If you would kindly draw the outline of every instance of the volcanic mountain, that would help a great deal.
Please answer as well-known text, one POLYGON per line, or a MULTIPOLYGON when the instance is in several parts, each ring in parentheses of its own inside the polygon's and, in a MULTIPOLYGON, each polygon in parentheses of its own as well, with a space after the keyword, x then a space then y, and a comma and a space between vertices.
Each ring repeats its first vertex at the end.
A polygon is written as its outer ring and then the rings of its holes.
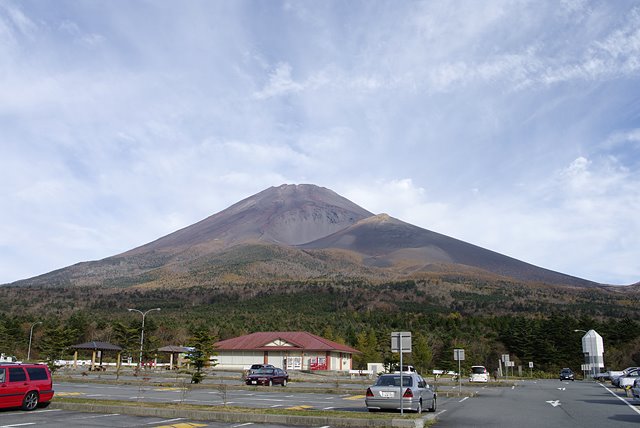
POLYGON ((124 253, 98 261, 81 263, 30 279, 19 281, 15 285, 68 286, 72 285, 113 286, 206 286, 229 283, 264 283, 286 281, 343 279, 347 278, 376 281, 392 278, 396 279, 427 272, 443 272, 498 276, 519 281, 533 281, 560 285, 591 286, 595 283, 531 265, 504 255, 409 224, 383 214, 375 215, 332 191, 315 185, 302 184, 271 187, 197 223, 124 253))

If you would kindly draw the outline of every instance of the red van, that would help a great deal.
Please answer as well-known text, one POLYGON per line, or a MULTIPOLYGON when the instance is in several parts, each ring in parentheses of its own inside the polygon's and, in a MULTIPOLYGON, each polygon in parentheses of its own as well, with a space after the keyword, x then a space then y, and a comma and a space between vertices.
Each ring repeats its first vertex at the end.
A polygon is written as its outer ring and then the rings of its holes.
POLYGON ((28 364, 0 363, 0 408, 22 407, 25 410, 34 410, 39 404, 45 405, 50 402, 54 394, 51 375, 49 368, 43 364, 28 364))

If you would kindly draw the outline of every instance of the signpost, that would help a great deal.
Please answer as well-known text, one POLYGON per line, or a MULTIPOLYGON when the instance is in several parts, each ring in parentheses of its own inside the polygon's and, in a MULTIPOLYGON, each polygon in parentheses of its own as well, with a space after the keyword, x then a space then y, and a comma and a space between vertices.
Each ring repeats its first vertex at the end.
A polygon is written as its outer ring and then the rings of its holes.
POLYGON ((532 368, 534 367, 534 363, 530 361, 529 363, 530 373, 530 378, 532 378, 532 368))
POLYGON ((459 396, 461 393, 461 361, 466 359, 465 358, 465 353, 464 349, 454 349, 454 361, 458 361, 458 372, 459 392, 459 396))
POLYGON ((505 370, 506 378, 508 381, 508 370, 510 359, 510 358, 509 354, 502 354, 501 358, 503 363, 505 363, 505 370))
POLYGON ((406 353, 411 353, 411 332, 391 332, 391 351, 400 353, 400 406, 401 414, 403 414, 403 353, 408 352, 406 353))

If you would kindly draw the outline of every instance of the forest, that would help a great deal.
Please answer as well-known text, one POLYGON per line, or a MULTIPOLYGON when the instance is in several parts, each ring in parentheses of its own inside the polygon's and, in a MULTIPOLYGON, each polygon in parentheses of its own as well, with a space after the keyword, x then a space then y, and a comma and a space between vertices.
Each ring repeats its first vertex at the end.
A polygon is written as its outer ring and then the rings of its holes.
POLYGON ((453 360, 453 348, 466 350, 465 366, 484 365, 492 371, 496 369, 501 355, 509 353, 516 366, 527 367, 533 361, 537 375, 555 376, 561 367, 571 367, 578 373, 584 360, 581 345, 582 332, 593 328, 604 338, 606 367, 621 368, 640 364, 640 336, 638 328, 635 290, 573 288, 480 279, 460 276, 432 276, 373 285, 365 281, 323 281, 268 284, 234 284, 227 287, 153 288, 25 287, 0 286, 0 352, 26 359, 29 336, 33 329, 31 359, 71 357, 68 346, 89 341, 104 341, 122 346, 126 354, 136 356, 139 349, 141 316, 126 309, 161 308, 146 316, 144 358, 153 358, 157 348, 168 345, 188 345, 195 331, 206 330, 215 341, 258 331, 307 331, 337 342, 347 344, 362 352, 354 357, 355 368, 366 368, 366 362, 395 363, 399 355, 390 352, 390 336, 392 331, 411 331, 413 336, 413 352, 405 356, 405 362, 426 373, 434 369, 453 370, 458 365, 453 360))

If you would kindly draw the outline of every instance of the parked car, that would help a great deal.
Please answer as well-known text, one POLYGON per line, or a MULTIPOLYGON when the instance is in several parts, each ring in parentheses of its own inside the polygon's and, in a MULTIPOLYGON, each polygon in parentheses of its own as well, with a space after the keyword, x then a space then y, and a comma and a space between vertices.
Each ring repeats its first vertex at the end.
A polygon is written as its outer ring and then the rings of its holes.
POLYGON ((487 370, 484 366, 472 366, 471 368, 471 372, 469 380, 469 382, 488 382, 489 378, 489 374, 487 370))
POLYGON ((394 369, 394 373, 401 373, 399 372, 402 371, 404 373, 417 373, 417 372, 414 366, 410 365, 403 365, 401 370, 399 366, 396 366, 394 369))
POLYGON ((274 368, 276 367, 270 364, 254 364, 252 365, 251 365, 248 371, 248 374, 251 374, 255 372, 260 369, 265 368, 274 368))
POLYGON ((365 399, 366 408, 371 412, 381 410, 400 410, 401 408, 419 413, 426 409, 431 412, 435 412, 437 398, 434 390, 421 376, 414 372, 410 373, 402 374, 402 387, 400 383, 401 376, 399 373, 389 374, 385 374, 379 377, 376 383, 367 389, 365 399))
POLYGON ((563 368, 560 373, 559 378, 561 381, 564 380, 568 380, 575 381, 575 376, 573 372, 570 368, 563 368))
POLYGON ((635 370, 640 369, 640 367, 639 367, 631 366, 633 367, 628 367, 621 371, 615 371, 617 372, 612 371, 610 372, 610 376, 611 384, 615 386, 616 386, 617 380, 620 377, 626 375, 635 370))
POLYGON ((634 383, 634 381, 640 377, 640 368, 629 371, 628 373, 627 373, 614 379, 612 382, 613 385, 619 388, 624 388, 631 387, 634 383))
POLYGON ((636 378, 632 387, 631 390, 633 396, 636 400, 640 400, 640 378, 636 378))
POLYGON ((21 407, 25 410, 34 410, 39 404, 43 407, 47 405, 53 397, 54 393, 52 382, 51 374, 48 367, 43 364, 32 364, 0 363, 0 408, 4 408, 21 407))
POLYGON ((289 376, 287 372, 282 369, 271 366, 272 367, 263 367, 248 375, 245 381, 247 385, 259 385, 272 386, 278 384, 286 386, 289 380, 289 376))

